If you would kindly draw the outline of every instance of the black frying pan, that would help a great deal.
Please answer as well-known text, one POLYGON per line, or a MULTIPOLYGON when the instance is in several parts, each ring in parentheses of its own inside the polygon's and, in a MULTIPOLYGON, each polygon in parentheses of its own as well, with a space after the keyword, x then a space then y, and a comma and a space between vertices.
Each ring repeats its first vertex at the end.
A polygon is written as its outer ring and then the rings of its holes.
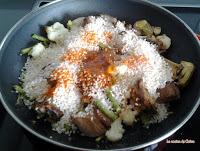
POLYGON ((22 19, 11 29, 2 42, 0 46, 0 97, 4 106, 11 116, 23 127, 31 133, 48 142, 64 147, 68 148, 85 150, 92 149, 111 149, 109 150, 118 149, 138 149, 160 141, 168 137, 180 128, 190 118, 197 108, 199 104, 200 88, 200 48, 198 42, 190 28, 174 15, 168 11, 145 1, 129 0, 65 0, 52 3, 33 11, 22 19), (77 134, 70 137, 64 135, 60 135, 52 131, 50 125, 42 122, 35 125, 32 124, 31 120, 35 119, 34 113, 24 107, 16 107, 16 94, 11 93, 12 85, 18 83, 18 78, 20 71, 24 64, 25 58, 19 56, 19 49, 32 45, 34 41, 29 37, 33 33, 44 34, 41 28, 45 25, 49 25, 56 21, 60 21, 64 23, 69 19, 74 19, 81 16, 96 15, 104 13, 117 17, 119 19, 132 23, 140 19, 146 19, 154 25, 161 26, 164 34, 165 32, 172 40, 172 45, 168 52, 167 57, 176 62, 183 60, 191 61, 195 64, 196 68, 193 78, 187 88, 182 91, 180 100, 171 103, 171 109, 174 113, 161 123, 152 125, 147 129, 141 127, 141 125, 137 124, 131 129, 127 130, 122 140, 116 143, 105 142, 97 145, 93 138, 84 137, 77 134), (51 136, 54 138, 49 138, 51 136))

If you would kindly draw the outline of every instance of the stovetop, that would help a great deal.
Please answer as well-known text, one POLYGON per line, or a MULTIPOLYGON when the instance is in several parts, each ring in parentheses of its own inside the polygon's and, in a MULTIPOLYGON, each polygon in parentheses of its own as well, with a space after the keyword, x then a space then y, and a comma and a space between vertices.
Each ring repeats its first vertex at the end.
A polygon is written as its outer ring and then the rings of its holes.
MULTIPOLYGON (((44 150, 51 151, 55 150, 60 151, 67 149, 62 149, 46 143, 38 139, 22 128, 13 120, 0 103, 0 150, 3 151, 42 151, 44 150)), ((167 140, 165 140, 158 144, 145 148, 145 151, 153 150, 152 148, 157 151, 186 150, 197 150, 197 147, 200 147, 200 129, 199 131, 200 123, 200 107, 198 109, 189 121, 180 129, 167 140), (169 140, 188 140, 194 140, 196 144, 170 144, 166 142, 169 140)), ((150 0, 163 6, 178 16, 184 21, 192 28, 194 32, 200 34, 200 0, 150 0)), ((6 33, 21 17, 30 12, 35 1, 33 0, 17 0, 19 1, 11 0, 10 1, 4 0, 0 0, 0 19, 1 17, 0 26, 0 41, 2 40, 6 33)))

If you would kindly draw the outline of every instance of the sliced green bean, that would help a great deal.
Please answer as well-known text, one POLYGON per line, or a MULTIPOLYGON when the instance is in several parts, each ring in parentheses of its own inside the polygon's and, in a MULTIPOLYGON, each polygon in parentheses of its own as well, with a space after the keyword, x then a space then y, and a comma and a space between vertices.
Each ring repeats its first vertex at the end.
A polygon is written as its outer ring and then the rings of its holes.
POLYGON ((100 100, 94 100, 94 105, 103 113, 108 117, 114 121, 116 118, 117 120, 117 115, 112 111, 108 109, 102 104, 100 100))
POLYGON ((42 36, 36 34, 32 34, 32 38, 42 42, 49 42, 49 39, 46 38, 42 36))
POLYGON ((68 20, 67 25, 67 27, 70 31, 72 29, 73 23, 71 20, 68 20))
POLYGON ((65 123, 64 126, 66 132, 70 130, 71 128, 71 126, 65 123))
POLYGON ((111 92, 112 91, 108 89, 106 90, 105 91, 106 95, 111 103, 112 103, 112 106, 113 108, 117 113, 120 112, 121 109, 119 104, 113 96, 111 92))
POLYGON ((19 94, 17 98, 16 105, 20 105, 24 104, 24 102, 23 99, 24 101, 24 96, 23 96, 19 94))
POLYGON ((24 100, 28 99, 28 96, 27 98, 26 94, 21 85, 14 85, 13 88, 18 95, 17 98, 16 105, 20 105, 24 104, 24 100))
POLYGON ((97 45, 102 49, 104 49, 106 46, 101 42, 97 45))
POLYGON ((32 38, 41 42, 46 46, 48 46, 50 42, 50 40, 49 39, 42 36, 36 34, 32 34, 31 38, 32 36, 32 38))
POLYGON ((140 119, 142 123, 145 127, 148 126, 151 119, 151 116, 147 114, 143 113, 140 114, 140 119))
POLYGON ((28 47, 28 48, 21 49, 20 53, 21 52, 20 54, 22 55, 29 54, 30 51, 31 53, 32 47, 28 47))
POLYGON ((15 85, 13 86, 16 92, 20 94, 24 94, 24 91, 22 87, 18 85, 15 85))
POLYGON ((95 139, 96 142, 100 142, 103 138, 103 136, 100 136, 95 139))

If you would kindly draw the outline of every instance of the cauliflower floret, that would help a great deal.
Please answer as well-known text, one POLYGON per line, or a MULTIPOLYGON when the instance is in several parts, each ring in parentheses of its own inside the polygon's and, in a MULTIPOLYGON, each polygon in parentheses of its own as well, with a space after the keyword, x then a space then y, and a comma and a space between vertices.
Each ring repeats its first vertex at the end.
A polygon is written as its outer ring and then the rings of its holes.
POLYGON ((39 43, 34 46, 33 47, 31 51, 31 56, 35 58, 36 57, 40 56, 40 55, 45 49, 44 45, 40 43, 39 43))
POLYGON ((83 21, 85 17, 80 17, 72 21, 73 23, 72 29, 77 28, 75 27, 80 27, 83 23, 83 21))
POLYGON ((136 111, 132 111, 131 109, 127 109, 123 111, 121 115, 121 117, 123 121, 124 124, 128 126, 131 126, 132 125, 135 120, 136 122, 135 116, 139 113, 136 111))
POLYGON ((56 42, 64 40, 64 39, 68 32, 68 29, 64 27, 64 25, 58 22, 57 22, 52 25, 47 27, 46 30, 48 39, 52 40, 50 41, 54 41, 56 42))
POLYGON ((121 139, 123 135, 124 131, 123 127, 121 123, 121 119, 119 118, 117 119, 111 124, 111 128, 107 131, 105 135, 106 135, 107 139, 110 141, 115 142, 121 139))
POLYGON ((165 49, 164 50, 168 49, 171 45, 171 40, 167 35, 163 34, 164 35, 157 36, 156 38, 161 44, 160 45, 161 49, 165 49))

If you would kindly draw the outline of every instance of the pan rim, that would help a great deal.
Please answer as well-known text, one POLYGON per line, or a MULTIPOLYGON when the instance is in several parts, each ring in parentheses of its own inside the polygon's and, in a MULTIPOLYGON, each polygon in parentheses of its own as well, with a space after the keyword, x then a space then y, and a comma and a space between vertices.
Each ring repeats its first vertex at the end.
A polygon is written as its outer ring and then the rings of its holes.
MULTIPOLYGON (((77 147, 58 142, 58 141, 53 140, 50 138, 42 135, 36 131, 27 126, 23 121, 18 118, 18 116, 13 113, 8 106, 2 95, 1 91, 0 94, 0 98, 1 102, 6 110, 17 123, 32 134, 45 141, 61 147, 77 150, 85 150, 83 151, 89 150, 93 150, 95 149, 90 148, 85 148, 77 147)), ((126 147, 118 149, 113 149, 117 151, 126 150, 133 150, 140 149, 159 142, 167 138, 173 134, 179 129, 190 119, 197 109, 200 104, 200 98, 198 98, 198 100, 191 111, 185 118, 185 119, 176 126, 167 132, 167 133, 160 137, 154 139, 145 143, 131 147, 126 147)), ((33 15, 37 12, 42 10, 42 9, 50 6, 56 3, 62 2, 64 0, 55 0, 39 8, 37 8, 30 12, 19 20, 8 32, 0 44, 0 52, 1 52, 4 45, 7 40, 10 36, 13 31, 25 20, 33 15)), ((154 3, 144 0, 127 0, 127 1, 140 3, 143 4, 147 5, 160 10, 161 11, 163 11, 169 15, 174 18, 178 21, 189 31, 192 36, 193 34, 193 38, 195 38, 197 43, 199 43, 197 38, 192 30, 187 24, 174 14, 168 10, 154 3)), ((107 149, 104 151, 109 150, 114 150, 112 149, 107 149)), ((67 2, 73 1, 75 0, 70 0, 67 2)), ((100 149, 96 149, 95 150, 99 150, 100 149)))

